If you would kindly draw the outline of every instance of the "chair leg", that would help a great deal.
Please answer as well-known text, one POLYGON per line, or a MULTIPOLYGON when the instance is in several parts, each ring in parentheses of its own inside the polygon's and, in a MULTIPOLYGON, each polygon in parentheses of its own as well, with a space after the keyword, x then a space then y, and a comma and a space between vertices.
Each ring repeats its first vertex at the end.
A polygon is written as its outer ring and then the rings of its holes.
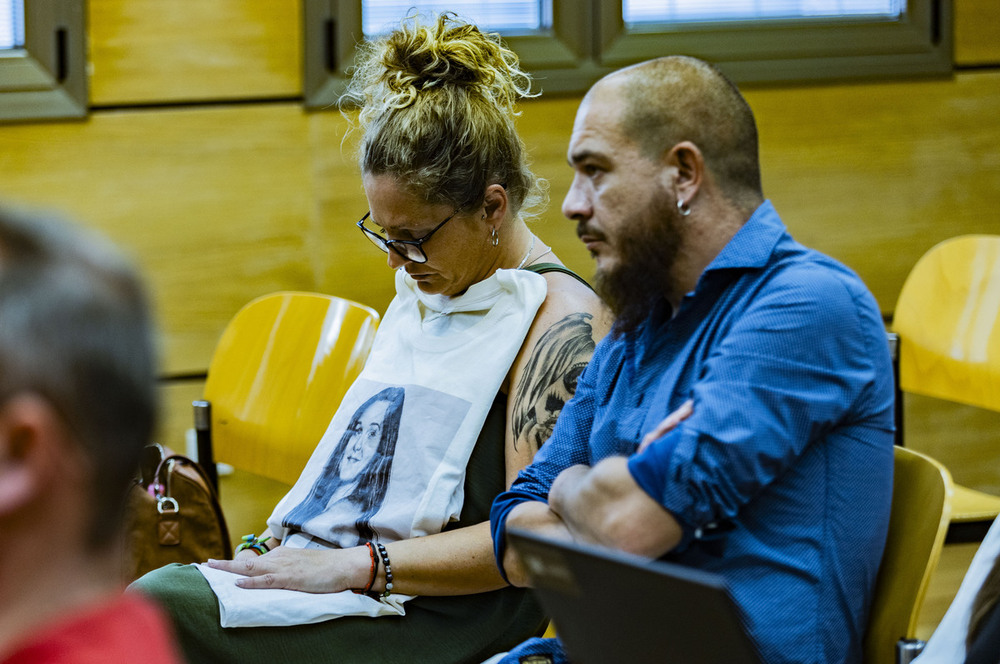
POLYGON ((899 371, 899 364, 900 340, 898 334, 890 332, 887 335, 890 352, 892 362, 895 400, 894 401, 894 420, 895 430, 894 441, 897 446, 904 446, 903 427, 904 427, 903 416, 903 394, 899 382, 900 378, 899 371))
POLYGON ((896 644, 896 664, 908 664, 914 660, 923 650, 926 645, 925 641, 918 639, 900 639, 896 644))
POLYGON ((211 403, 204 400, 197 400, 193 403, 196 438, 199 463, 205 471, 218 495, 219 489, 218 476, 212 446, 211 423, 211 403))

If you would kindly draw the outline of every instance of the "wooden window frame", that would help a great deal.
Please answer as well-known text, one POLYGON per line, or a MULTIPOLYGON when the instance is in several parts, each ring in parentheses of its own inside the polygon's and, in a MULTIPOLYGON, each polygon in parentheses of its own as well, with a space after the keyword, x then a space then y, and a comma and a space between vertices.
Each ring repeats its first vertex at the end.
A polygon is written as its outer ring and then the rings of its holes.
POLYGON ((25 5, 25 45, 21 48, 0 51, 0 122, 81 118, 87 116, 88 102, 86 67, 86 13, 85 0, 29 0, 25 5))
MULTIPOLYGON (((553 0, 553 28, 534 35, 514 35, 504 38, 534 77, 537 88, 546 94, 581 94, 601 77, 621 67, 668 54, 692 55, 715 64, 738 83, 798 83, 949 75, 953 69, 952 0, 907 0, 906 16, 900 22, 869 18, 697 23, 627 27, 621 16, 621 0, 553 0)), ((362 39, 361 0, 304 0, 304 98, 307 109, 337 108, 337 100, 345 88, 356 42, 362 39)))

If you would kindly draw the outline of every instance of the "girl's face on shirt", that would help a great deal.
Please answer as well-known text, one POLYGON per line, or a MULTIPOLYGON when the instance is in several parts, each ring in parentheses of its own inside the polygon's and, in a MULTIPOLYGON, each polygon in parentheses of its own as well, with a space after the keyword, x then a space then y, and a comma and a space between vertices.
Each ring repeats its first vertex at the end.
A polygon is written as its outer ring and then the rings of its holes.
POLYGON ((348 442, 339 465, 339 475, 341 480, 347 482, 355 480, 372 459, 378 447, 382 434, 383 424, 388 406, 386 401, 378 401, 368 406, 353 423, 348 442))

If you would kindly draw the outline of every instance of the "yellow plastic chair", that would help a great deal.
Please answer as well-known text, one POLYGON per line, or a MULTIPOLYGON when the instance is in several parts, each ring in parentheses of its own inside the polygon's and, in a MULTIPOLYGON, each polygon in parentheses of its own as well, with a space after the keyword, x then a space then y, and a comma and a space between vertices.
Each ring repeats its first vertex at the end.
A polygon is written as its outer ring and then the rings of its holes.
MULTIPOLYGON (((893 331, 899 336, 898 385, 902 393, 914 393, 1000 412, 1000 236, 969 235, 949 239, 933 247, 917 262, 904 283, 895 309, 893 331)), ((956 485, 952 514, 952 532, 948 540, 979 540, 1000 513, 1000 497, 956 485)))
POLYGON ((946 468, 934 459, 909 449, 896 446, 894 450, 894 486, 888 536, 877 578, 872 607, 863 647, 865 664, 895 664, 897 647, 903 647, 899 640, 915 639, 918 616, 932 573, 937 565, 948 529, 953 489, 951 477, 946 468))
POLYGON ((195 420, 200 460, 213 477, 216 461, 291 485, 295 482, 328 425, 346 391, 361 370, 367 358, 380 317, 372 308, 334 296, 300 292, 278 292, 255 299, 240 310, 227 326, 212 356, 202 401, 195 401, 195 420))

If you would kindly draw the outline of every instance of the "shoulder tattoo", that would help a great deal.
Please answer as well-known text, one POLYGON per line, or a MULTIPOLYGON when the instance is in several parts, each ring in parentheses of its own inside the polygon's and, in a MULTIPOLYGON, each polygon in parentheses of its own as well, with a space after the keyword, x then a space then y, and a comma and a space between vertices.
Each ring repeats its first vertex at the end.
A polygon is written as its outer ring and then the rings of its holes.
POLYGON ((577 381, 593 354, 596 343, 593 336, 592 315, 588 313, 575 313, 567 316, 548 329, 539 339, 534 347, 514 393, 513 420, 514 445, 517 450, 522 443, 528 445, 533 455, 551 435, 558 416, 564 405, 573 395, 576 389, 577 381))

